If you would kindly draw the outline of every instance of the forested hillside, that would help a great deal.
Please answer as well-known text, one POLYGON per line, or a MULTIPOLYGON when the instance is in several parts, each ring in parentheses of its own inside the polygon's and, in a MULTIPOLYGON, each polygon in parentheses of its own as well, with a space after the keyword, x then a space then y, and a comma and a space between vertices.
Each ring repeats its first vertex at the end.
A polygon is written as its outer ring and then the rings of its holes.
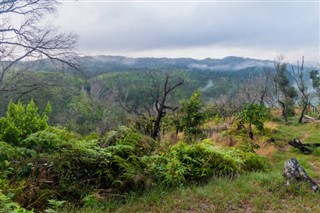
MULTIPOLYGON (((20 206, 37 211, 63 211, 62 206, 78 210, 82 206, 94 210, 104 208, 112 210, 128 199, 132 199, 132 193, 142 193, 160 189, 166 191, 168 187, 175 187, 206 182, 216 178, 251 178, 245 174, 254 171, 268 172, 271 167, 275 150, 284 146, 284 138, 277 133, 284 123, 280 116, 286 115, 294 123, 298 122, 291 116, 299 116, 304 102, 304 95, 299 95, 294 82, 299 82, 298 75, 285 68, 292 66, 280 61, 271 66, 257 66, 236 70, 214 70, 171 66, 161 69, 154 64, 157 59, 145 59, 141 70, 133 65, 108 70, 120 61, 103 64, 97 64, 101 70, 95 72, 94 62, 83 62, 82 67, 88 67, 80 72, 67 70, 62 72, 46 67, 45 71, 33 69, 22 74, 23 82, 14 92, 4 92, 1 123, 1 163, 2 211, 23 211, 20 206), (281 98, 286 105, 286 110, 279 114, 281 98), (292 85, 288 91, 280 88, 287 85, 292 85), (26 85, 35 85, 34 89, 28 90, 26 85), (271 123, 279 128, 268 127, 271 123)), ((307 86, 313 83, 314 91, 318 88, 317 69, 311 72, 304 70, 300 83, 307 86)), ((238 67, 245 59, 232 57, 227 60, 233 67, 238 67)), ((279 170, 272 169, 272 174, 279 179, 276 187, 280 187, 281 180, 278 176, 279 170)), ((310 101, 304 114, 311 114, 310 101)))
MULTIPOLYGON (((178 106, 181 100, 189 98, 194 91, 198 90, 202 92, 202 100, 211 105, 220 104, 227 104, 230 98, 234 102, 263 102, 270 107, 277 104, 274 94, 274 86, 272 82, 272 75, 274 75, 274 62, 236 57, 229 57, 222 59, 211 59, 197 60, 193 59, 133 58, 105 56, 80 58, 79 71, 73 71, 68 68, 62 71, 45 59, 40 61, 27 72, 21 73, 13 79, 8 79, 8 84, 14 84, 16 88, 8 90, 3 89, 1 107, 2 116, 10 100, 16 101, 20 100, 26 104, 32 97, 42 111, 49 100, 53 109, 49 123, 55 125, 64 125, 73 130, 85 133, 96 131, 103 133, 126 123, 126 116, 133 113, 133 107, 136 112, 146 113, 146 108, 152 109, 152 96, 155 92, 152 84, 154 80, 161 84, 168 75, 173 82, 179 79, 183 79, 185 83, 171 92, 168 98, 168 103, 178 106)), ((306 68, 304 78, 307 85, 311 86, 311 80, 308 73, 313 68, 306 68)), ((290 81, 293 82, 293 76, 290 70, 293 65, 288 65, 286 73, 290 81)), ((22 62, 19 66, 27 66, 22 62)))
POLYGON ((319 109, 317 101, 320 95, 320 84, 319 67, 306 66, 303 57, 294 64, 287 63, 282 56, 273 61, 230 56, 221 59, 163 58, 133 58, 118 56, 83 56, 76 52, 77 35, 70 33, 62 33, 50 25, 43 25, 42 20, 47 14, 54 14, 60 1, 18 0, 0 1, 1 28, 0 48, 0 212, 198 212, 253 212, 270 211, 317 212, 319 208, 318 184, 320 179, 319 109))

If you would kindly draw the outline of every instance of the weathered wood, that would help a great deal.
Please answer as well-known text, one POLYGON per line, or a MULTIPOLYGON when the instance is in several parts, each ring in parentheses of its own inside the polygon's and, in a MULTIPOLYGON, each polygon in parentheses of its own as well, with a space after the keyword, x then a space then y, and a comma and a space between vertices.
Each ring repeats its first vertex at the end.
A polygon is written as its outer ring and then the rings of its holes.
POLYGON ((318 184, 309 177, 303 167, 301 167, 296 159, 297 158, 292 158, 286 162, 285 163, 283 175, 286 179, 287 180, 286 184, 290 186, 290 182, 297 182, 304 181, 311 185, 313 191, 317 191, 318 189, 318 184))
POLYGON ((300 150, 302 153, 306 154, 310 154, 312 153, 312 149, 318 147, 320 147, 320 143, 303 144, 300 140, 299 138, 295 138, 287 143, 290 143, 288 144, 300 150))
POLYGON ((307 115, 304 115, 303 118, 307 120, 309 122, 315 122, 316 120, 316 119, 307 115))

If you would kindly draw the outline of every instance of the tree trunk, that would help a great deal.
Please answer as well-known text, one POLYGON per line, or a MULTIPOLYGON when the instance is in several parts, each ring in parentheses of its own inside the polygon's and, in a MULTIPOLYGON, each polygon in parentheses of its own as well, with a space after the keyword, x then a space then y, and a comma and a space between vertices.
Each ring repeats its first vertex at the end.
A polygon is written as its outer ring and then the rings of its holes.
POLYGON ((303 109, 301 113, 300 117, 298 121, 299 124, 302 123, 303 118, 308 105, 309 104, 304 104, 303 109))
POLYGON ((279 100, 278 101, 280 104, 282 108, 282 114, 284 118, 286 123, 288 122, 287 112, 286 105, 285 103, 279 100))
POLYGON ((155 139, 159 138, 160 136, 160 130, 161 120, 163 116, 163 112, 162 114, 163 109, 160 109, 158 113, 157 117, 154 124, 154 130, 153 128, 152 138, 155 139))
POLYGON ((252 129, 252 125, 250 122, 249 127, 249 136, 252 141, 253 139, 253 135, 254 137, 252 129))

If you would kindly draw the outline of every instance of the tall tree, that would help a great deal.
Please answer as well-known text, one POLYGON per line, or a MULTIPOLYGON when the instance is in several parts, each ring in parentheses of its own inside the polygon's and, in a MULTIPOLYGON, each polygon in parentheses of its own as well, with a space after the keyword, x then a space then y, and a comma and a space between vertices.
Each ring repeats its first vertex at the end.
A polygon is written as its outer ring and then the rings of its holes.
POLYGON ((0 92, 6 96, 22 91, 25 93, 28 91, 32 91, 45 84, 45 81, 39 82, 29 81, 25 80, 30 76, 30 69, 42 61, 41 59, 47 59, 60 69, 66 65, 70 67, 76 68, 74 61, 79 57, 74 51, 76 43, 76 35, 69 33, 59 33, 58 30, 49 24, 42 24, 46 15, 55 13, 59 4, 57 0, 2 0, 0 3, 0 86, 0 92), (25 89, 17 90, 22 87, 25 89))
POLYGON ((299 117, 298 123, 302 123, 303 118, 310 101, 309 99, 310 93, 308 92, 308 88, 306 85, 304 78, 304 57, 302 57, 301 65, 298 60, 297 63, 296 69, 295 70, 292 66, 292 72, 299 91, 300 91, 301 95, 301 99, 302 109, 301 113, 299 117))
POLYGON ((315 70, 317 69, 313 70, 310 73, 310 77, 312 81, 312 85, 314 89, 315 89, 319 96, 320 96, 320 81, 319 70, 315 70))
POLYGON ((153 108, 155 112, 155 116, 152 134, 151 136, 156 139, 157 138, 159 138, 160 134, 160 130, 162 118, 166 115, 168 109, 169 110, 174 111, 178 109, 178 107, 170 106, 167 102, 169 94, 171 93, 177 88, 183 85, 184 84, 184 80, 180 78, 181 79, 174 79, 171 75, 167 74, 166 74, 164 78, 164 82, 157 81, 152 73, 149 73, 149 77, 151 78, 152 82, 152 91, 151 95, 153 99, 153 108))
POLYGON ((297 93, 295 89, 291 84, 289 78, 288 78, 286 69, 287 65, 285 62, 281 62, 283 61, 283 57, 281 55, 278 60, 274 62, 275 72, 273 76, 273 80, 275 88, 278 98, 278 102, 280 105, 282 109, 282 114, 286 122, 288 122, 288 116, 293 114, 294 113, 293 109, 294 101, 297 96, 297 93))
POLYGON ((168 111, 175 112, 178 108, 169 100, 171 95, 176 89, 184 84, 184 79, 170 75, 169 73, 161 73, 149 72, 144 77, 148 79, 148 83, 141 91, 145 93, 144 98, 140 98, 138 102, 133 103, 127 100, 129 93, 129 87, 123 95, 116 94, 116 98, 122 108, 131 116, 130 118, 135 128, 142 132, 144 134, 150 135, 153 139, 159 139, 160 137, 161 124, 162 120, 167 114, 168 111))

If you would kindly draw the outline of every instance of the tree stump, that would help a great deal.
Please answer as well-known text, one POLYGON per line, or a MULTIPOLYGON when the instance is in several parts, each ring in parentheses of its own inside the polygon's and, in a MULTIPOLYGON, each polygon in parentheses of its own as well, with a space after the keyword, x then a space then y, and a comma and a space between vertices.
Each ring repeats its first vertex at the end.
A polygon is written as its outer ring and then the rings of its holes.
POLYGON ((318 190, 318 186, 316 182, 315 182, 309 177, 304 169, 299 164, 296 158, 292 158, 286 162, 285 161, 285 165, 283 175, 286 178, 287 182, 287 183, 285 184, 290 185, 290 182, 299 182, 304 181, 310 184, 312 188, 313 191, 317 191, 318 190))

